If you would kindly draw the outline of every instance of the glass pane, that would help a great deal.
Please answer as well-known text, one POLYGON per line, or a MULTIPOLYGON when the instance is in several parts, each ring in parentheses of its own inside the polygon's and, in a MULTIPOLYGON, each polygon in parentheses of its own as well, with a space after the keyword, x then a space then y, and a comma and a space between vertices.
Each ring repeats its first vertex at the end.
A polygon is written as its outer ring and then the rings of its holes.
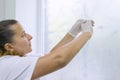
MULTIPOLYGON (((48 30, 48 43, 49 49, 50 49, 58 43, 58 41, 62 39, 62 38, 66 33, 78 19, 83 18, 85 14, 84 13, 84 7, 83 9, 84 4, 84 0, 47 0, 47 14, 48 30)), ((69 64, 67 68, 65 68, 62 70, 56 72, 49 75, 47 75, 46 80, 51 80, 49 79, 54 80, 80 80, 84 74, 86 77, 86 73, 83 73, 87 70, 85 70, 86 66, 85 62, 83 61, 80 66, 76 64, 79 64, 79 58, 76 58, 75 62, 71 62, 71 64, 69 64), (73 72, 76 74, 71 74, 71 72, 73 72), (84 69, 83 67, 84 65, 84 69), (80 69, 80 73, 79 71, 80 69)), ((82 60, 84 58, 84 54, 83 57, 79 56, 82 60)))

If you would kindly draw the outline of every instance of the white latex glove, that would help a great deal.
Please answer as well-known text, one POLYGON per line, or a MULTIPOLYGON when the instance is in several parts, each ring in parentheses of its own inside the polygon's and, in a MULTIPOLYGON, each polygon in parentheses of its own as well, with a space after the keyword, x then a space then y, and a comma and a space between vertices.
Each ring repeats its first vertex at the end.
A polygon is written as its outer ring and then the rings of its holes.
POLYGON ((71 36, 76 37, 76 36, 81 30, 81 24, 86 22, 86 20, 85 19, 81 19, 77 21, 72 27, 69 31, 70 32, 68 32, 71 36))
POLYGON ((82 32, 90 32, 91 36, 93 32, 93 30, 94 22, 91 20, 87 20, 85 23, 81 24, 81 28, 82 32))

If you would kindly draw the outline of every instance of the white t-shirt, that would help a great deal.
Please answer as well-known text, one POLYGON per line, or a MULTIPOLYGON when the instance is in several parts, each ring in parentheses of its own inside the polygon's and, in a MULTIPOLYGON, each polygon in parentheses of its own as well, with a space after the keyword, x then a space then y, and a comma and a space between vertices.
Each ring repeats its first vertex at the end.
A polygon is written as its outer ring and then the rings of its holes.
POLYGON ((38 59, 38 57, 26 57, 12 56, 2 56, 4 57, 0 57, 0 80, 31 80, 32 75, 37 61, 38 59))

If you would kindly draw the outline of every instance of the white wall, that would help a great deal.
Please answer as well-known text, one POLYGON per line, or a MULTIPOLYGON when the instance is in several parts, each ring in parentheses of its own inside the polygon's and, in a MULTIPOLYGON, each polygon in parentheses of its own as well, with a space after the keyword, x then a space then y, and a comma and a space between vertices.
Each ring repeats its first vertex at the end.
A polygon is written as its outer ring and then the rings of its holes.
POLYGON ((9 19, 15 19, 15 7, 16 3, 15 5, 15 0, 0 0, 0 20, 9 19))
POLYGON ((0 20, 3 20, 5 17, 5 0, 0 0, 0 20))
POLYGON ((15 14, 16 4, 16 0, 5 0, 5 19, 15 19, 16 13, 15 14))

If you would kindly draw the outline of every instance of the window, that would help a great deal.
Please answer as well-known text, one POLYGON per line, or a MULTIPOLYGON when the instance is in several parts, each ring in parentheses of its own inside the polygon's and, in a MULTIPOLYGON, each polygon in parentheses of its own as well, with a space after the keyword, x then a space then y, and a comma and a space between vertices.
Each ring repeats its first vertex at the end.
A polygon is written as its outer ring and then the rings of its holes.
POLYGON ((46 12, 47 28, 47 32, 48 44, 47 42, 48 49, 52 48, 65 34, 71 27, 77 19, 82 18, 89 18, 94 20, 95 22, 94 34, 92 38, 91 40, 90 38, 90 43, 88 42, 80 52, 74 59, 74 60, 63 69, 54 73, 50 74, 51 75, 46 76, 44 80, 118 80, 120 79, 119 74, 120 74, 120 70, 119 67, 120 67, 119 63, 119 59, 120 55, 119 56, 120 48, 119 50, 120 45, 118 44, 120 40, 120 36, 119 38, 120 32, 119 25, 120 25, 119 21, 120 17, 119 15, 120 11, 119 12, 118 7, 120 7, 120 1, 118 0, 93 0, 46 0, 46 12))

